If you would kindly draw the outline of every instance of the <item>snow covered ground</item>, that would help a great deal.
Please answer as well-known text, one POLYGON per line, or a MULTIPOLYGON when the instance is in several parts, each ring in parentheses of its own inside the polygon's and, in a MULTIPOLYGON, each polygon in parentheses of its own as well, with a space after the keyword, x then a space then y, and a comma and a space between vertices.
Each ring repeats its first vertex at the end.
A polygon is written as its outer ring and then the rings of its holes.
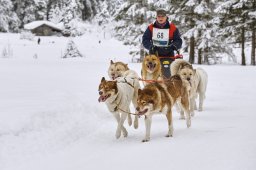
MULTIPOLYGON (((36 41, 19 40, 18 34, 0 34, 0 53, 9 43, 14 55, 10 58, 0 58, 0 170, 64 170, 107 169, 117 170, 144 169, 152 170, 156 169, 193 170, 252 170, 256 169, 256 112, 255 100, 256 92, 256 68, 249 66, 243 67, 239 65, 224 65, 200 66, 208 72, 209 79, 204 112, 196 112, 196 116, 192 120, 192 127, 187 129, 184 121, 178 119, 178 114, 174 109, 174 138, 164 138, 167 131, 167 122, 164 115, 157 115, 153 117, 151 141, 147 143, 140 142, 144 136, 144 119, 140 118, 138 131, 124 123, 129 133, 128 138, 115 139, 116 122, 103 103, 98 103, 98 85, 102 76, 107 77, 107 70, 110 59, 118 60, 128 63, 131 59, 128 54, 129 48, 109 37, 104 40, 103 35, 91 33, 79 38, 74 39, 79 49, 86 58, 72 59, 61 59, 61 55, 65 49, 68 39, 60 37, 41 37, 41 44, 37 45, 36 41), (32 58, 37 53, 38 59, 32 58)), ((129 67, 140 73, 141 64, 129 63, 129 67)))

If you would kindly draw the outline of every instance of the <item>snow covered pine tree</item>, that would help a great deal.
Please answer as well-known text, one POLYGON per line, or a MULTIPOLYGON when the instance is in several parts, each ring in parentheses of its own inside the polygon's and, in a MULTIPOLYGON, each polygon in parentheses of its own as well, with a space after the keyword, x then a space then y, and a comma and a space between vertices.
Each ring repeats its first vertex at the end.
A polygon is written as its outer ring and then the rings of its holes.
POLYGON ((82 57, 84 56, 80 53, 73 40, 69 40, 68 45, 67 43, 67 47, 64 54, 62 58, 78 57, 82 57))

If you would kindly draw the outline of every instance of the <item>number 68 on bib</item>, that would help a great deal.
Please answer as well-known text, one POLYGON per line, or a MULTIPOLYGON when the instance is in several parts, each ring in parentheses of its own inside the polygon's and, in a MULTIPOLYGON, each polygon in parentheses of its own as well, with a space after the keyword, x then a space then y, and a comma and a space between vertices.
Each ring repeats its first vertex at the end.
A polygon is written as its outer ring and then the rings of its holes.
POLYGON ((156 46, 160 47, 164 47, 168 46, 169 40, 169 29, 163 29, 153 28, 153 37, 152 35, 153 45, 156 46))

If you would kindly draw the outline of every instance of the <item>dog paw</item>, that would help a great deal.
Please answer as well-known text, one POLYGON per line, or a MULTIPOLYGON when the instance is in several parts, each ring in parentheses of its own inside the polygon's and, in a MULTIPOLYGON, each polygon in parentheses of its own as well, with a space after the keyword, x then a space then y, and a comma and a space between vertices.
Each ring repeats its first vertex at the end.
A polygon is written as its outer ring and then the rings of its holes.
POLYGON ((188 129, 191 125, 191 120, 190 119, 186 121, 187 127, 188 129))
POLYGON ((116 135, 116 139, 119 139, 121 135, 121 130, 117 130, 116 133, 115 137, 116 135))
POLYGON ((165 135, 165 137, 173 137, 173 135, 172 134, 169 134, 165 135))
POLYGON ((128 118, 128 125, 131 126, 132 124, 132 119, 128 118))
POLYGON ((128 136, 128 134, 127 130, 124 130, 123 132, 123 136, 126 137, 128 136))
POLYGON ((195 112, 193 112, 195 111, 191 112, 191 116, 194 117, 195 116, 195 112))
POLYGON ((134 123, 134 128, 137 129, 138 129, 138 121, 135 120, 134 123))
POLYGON ((143 139, 142 142, 144 143, 145 142, 149 142, 149 139, 143 139))

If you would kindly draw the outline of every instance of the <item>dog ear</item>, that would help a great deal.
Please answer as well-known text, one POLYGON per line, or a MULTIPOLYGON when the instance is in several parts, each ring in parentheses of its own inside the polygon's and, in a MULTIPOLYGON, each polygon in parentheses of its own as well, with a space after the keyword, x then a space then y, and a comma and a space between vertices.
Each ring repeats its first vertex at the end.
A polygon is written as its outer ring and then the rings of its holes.
POLYGON ((188 64, 186 63, 181 63, 180 68, 181 69, 182 69, 188 64))
POLYGON ((156 57, 159 57, 158 52, 157 50, 155 53, 156 57))
POLYGON ((129 70, 128 64, 125 64, 126 69, 129 70))
POLYGON ((101 82, 105 82, 106 81, 104 76, 103 78, 102 76, 101 82))
POLYGON ((181 64, 178 69, 178 73, 183 67, 182 64, 181 64))
POLYGON ((111 60, 110 63, 111 65, 115 63, 111 60))
POLYGON ((192 64, 189 63, 183 67, 189 67, 187 68, 193 69, 193 68, 192 64))

